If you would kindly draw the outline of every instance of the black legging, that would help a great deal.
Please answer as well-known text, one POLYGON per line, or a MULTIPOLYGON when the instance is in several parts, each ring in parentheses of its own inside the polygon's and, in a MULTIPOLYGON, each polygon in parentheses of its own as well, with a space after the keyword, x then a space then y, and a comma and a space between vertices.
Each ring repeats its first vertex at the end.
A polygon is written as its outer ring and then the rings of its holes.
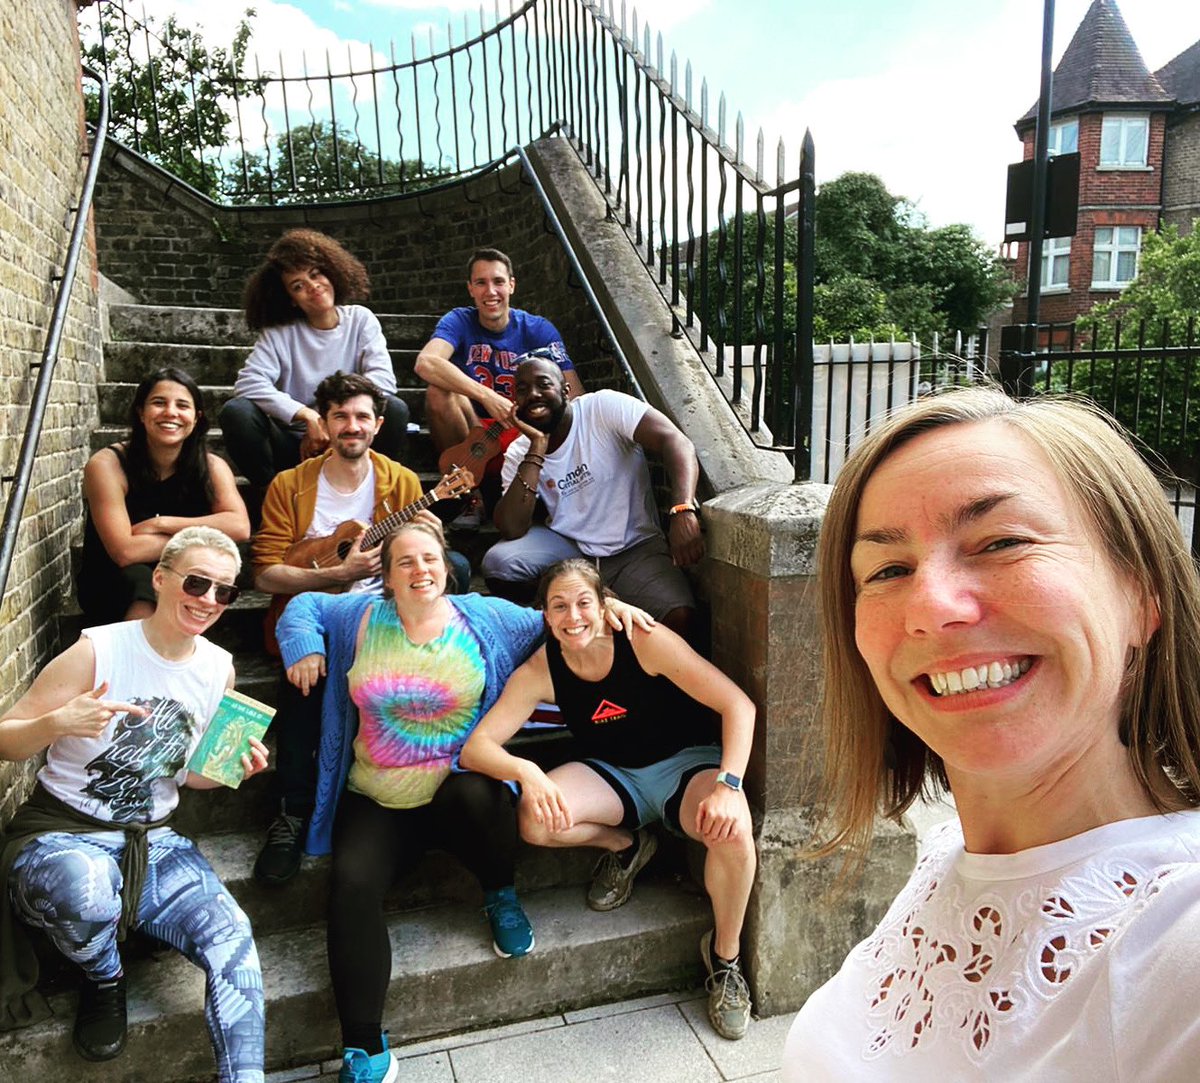
POLYGON ((448 775, 428 805, 412 809, 387 809, 364 796, 347 791, 342 794, 334 826, 332 876, 327 937, 330 972, 345 1046, 363 1048, 378 1039, 390 973, 391 949, 383 907, 384 896, 397 877, 428 849, 444 849, 456 857, 476 876, 485 891, 512 885, 518 835, 513 792, 504 784, 473 772, 448 775))

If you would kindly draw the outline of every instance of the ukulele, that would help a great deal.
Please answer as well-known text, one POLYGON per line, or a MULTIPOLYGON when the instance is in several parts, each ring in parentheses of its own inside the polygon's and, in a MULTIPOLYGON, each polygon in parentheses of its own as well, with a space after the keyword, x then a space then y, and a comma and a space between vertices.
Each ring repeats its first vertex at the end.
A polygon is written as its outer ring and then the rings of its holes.
MULTIPOLYGON (((340 524, 333 533, 319 538, 302 539, 291 546, 285 554, 283 562, 291 566, 318 569, 331 568, 343 561, 353 547, 360 534, 364 534, 361 548, 365 551, 376 547, 395 529, 438 501, 469 493, 474 486, 471 474, 463 468, 455 466, 445 474, 433 488, 416 501, 370 526, 356 520, 348 520, 340 524)), ((277 619, 293 595, 273 595, 263 622, 267 651, 278 657, 279 651, 274 632, 277 619)), ((345 590, 345 586, 323 588, 326 593, 338 593, 345 590)))
POLYGON ((439 469, 445 474, 453 468, 461 468, 472 476, 472 488, 478 487, 489 462, 501 452, 500 438, 505 429, 501 424, 474 426, 463 441, 442 452, 438 460, 439 469))

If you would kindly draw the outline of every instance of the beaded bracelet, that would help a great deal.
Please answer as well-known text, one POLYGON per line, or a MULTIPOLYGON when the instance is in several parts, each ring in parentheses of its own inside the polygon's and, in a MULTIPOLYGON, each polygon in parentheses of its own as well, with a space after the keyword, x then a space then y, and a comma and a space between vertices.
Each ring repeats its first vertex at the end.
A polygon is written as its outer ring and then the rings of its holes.
POLYGON ((535 487, 531 487, 518 472, 515 476, 516 480, 520 483, 525 490, 536 497, 537 493, 537 489, 535 487))

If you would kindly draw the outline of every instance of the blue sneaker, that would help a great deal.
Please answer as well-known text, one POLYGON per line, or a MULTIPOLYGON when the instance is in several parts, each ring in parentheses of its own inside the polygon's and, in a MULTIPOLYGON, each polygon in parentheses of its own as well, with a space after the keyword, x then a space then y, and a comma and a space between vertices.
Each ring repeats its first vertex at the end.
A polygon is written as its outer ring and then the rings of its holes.
POLYGON ((497 955, 502 958, 520 957, 531 952, 535 943, 532 929, 527 917, 517 898, 514 885, 486 892, 484 910, 490 922, 493 939, 493 947, 497 955))
POLYGON ((398 1076, 398 1063, 389 1049, 386 1031, 382 1035, 383 1050, 380 1054, 370 1055, 363 1050, 356 1048, 345 1048, 343 1054, 343 1062, 338 1077, 338 1083, 394 1083, 398 1076))

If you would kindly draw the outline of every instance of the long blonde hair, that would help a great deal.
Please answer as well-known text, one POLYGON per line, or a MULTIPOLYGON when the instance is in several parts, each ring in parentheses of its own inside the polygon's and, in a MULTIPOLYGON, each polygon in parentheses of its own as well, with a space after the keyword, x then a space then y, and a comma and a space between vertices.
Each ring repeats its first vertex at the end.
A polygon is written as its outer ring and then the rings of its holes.
POLYGON ((1132 657, 1125 684, 1119 729, 1137 779, 1161 812, 1200 804, 1200 577, 1160 483, 1113 420, 1088 403, 1047 396, 1019 403, 994 388, 974 387, 923 399, 894 413, 853 452, 838 477, 821 532, 818 559, 825 670, 823 705, 824 775, 822 789, 825 819, 810 855, 819 857, 849 846, 855 867, 868 847, 876 814, 897 818, 920 796, 949 787, 941 759, 888 711, 855 644, 855 586, 849 569, 859 506, 865 486, 877 468, 897 448, 921 434, 952 425, 995 420, 1011 426, 1043 451, 1063 488, 1077 501, 1097 547, 1159 613, 1160 629, 1132 657))

